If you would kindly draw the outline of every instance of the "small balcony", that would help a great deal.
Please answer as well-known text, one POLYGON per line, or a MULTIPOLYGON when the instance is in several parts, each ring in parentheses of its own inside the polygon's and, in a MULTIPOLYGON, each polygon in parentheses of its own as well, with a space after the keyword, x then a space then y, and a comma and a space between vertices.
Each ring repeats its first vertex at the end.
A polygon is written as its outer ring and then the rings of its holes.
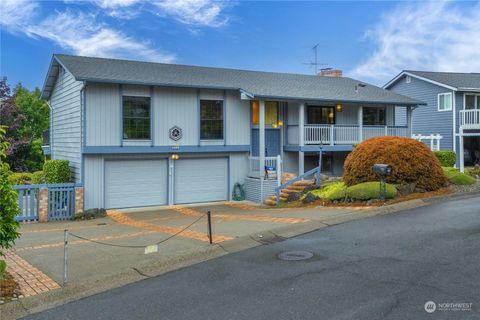
MULTIPOLYGON (((357 125, 304 125, 304 145, 311 145, 326 144, 331 145, 350 145, 359 143, 366 139, 382 136, 391 136, 410 137, 410 129, 406 126, 362 126, 361 128, 357 125)), ((292 125, 287 128, 288 132, 287 133, 288 144, 296 145, 299 144, 299 125, 292 125)))
POLYGON ((480 129, 480 109, 472 109, 470 110, 461 110, 460 113, 460 126, 464 129, 480 129))

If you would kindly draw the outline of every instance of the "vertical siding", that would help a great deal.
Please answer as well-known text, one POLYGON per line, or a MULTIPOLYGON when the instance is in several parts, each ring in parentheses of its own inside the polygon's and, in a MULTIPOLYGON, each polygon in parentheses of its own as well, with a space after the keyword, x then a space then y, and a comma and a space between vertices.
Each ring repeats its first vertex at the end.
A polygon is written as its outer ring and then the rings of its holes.
POLYGON ((131 85, 123 85, 122 88, 122 92, 123 96, 131 96, 146 97, 150 97, 150 88, 149 86, 131 85))
POLYGON ((84 175, 84 203, 85 209, 96 208, 104 208, 104 160, 102 155, 89 156, 91 155, 83 157, 85 162, 84 167, 85 172, 84 175))
POLYGON ((232 195, 233 187, 237 182, 241 184, 245 184, 245 178, 248 173, 248 168, 249 164, 248 159, 248 153, 239 153, 237 154, 231 154, 229 158, 229 172, 230 176, 229 197, 232 195))
POLYGON ((298 163, 299 159, 298 152, 286 152, 285 150, 284 154, 283 163, 283 171, 286 172, 294 173, 294 174, 298 175, 298 163))
POLYGON ((173 88, 162 88, 158 87, 154 89, 154 100, 155 98, 154 111, 155 145, 198 145, 199 125, 199 113, 197 99, 197 90, 193 89, 173 88), (169 138, 169 129, 174 126, 179 126, 183 132, 183 138, 177 142, 169 138))
POLYGON ((248 145, 250 142, 250 101, 246 100, 240 100, 240 92, 227 91, 226 100, 226 139, 227 145, 248 145))
POLYGON ((60 72, 55 85, 50 99, 50 103, 53 110, 52 129, 53 144, 51 153, 52 159, 59 159, 68 160, 75 180, 77 182, 81 180, 81 94, 82 82, 76 81, 72 75, 65 70, 60 72))
POLYGON ((342 111, 340 112, 336 112, 336 124, 345 125, 358 125, 358 111, 359 107, 356 105, 344 105, 342 111))
MULTIPOLYGON (((401 77, 389 90, 394 92, 408 96, 427 103, 427 106, 421 106, 413 111, 413 133, 426 135, 435 134, 440 134, 444 137, 441 142, 441 150, 452 150, 453 146, 453 111, 438 112, 438 93, 444 93, 451 92, 451 90, 411 77, 411 83, 405 83, 405 77, 401 77)), ((457 102, 457 109, 459 108, 457 102)))
POLYGON ((120 121, 121 113, 120 89, 118 85, 108 84, 87 84, 86 95, 86 146, 119 146, 121 139, 121 125, 120 121))

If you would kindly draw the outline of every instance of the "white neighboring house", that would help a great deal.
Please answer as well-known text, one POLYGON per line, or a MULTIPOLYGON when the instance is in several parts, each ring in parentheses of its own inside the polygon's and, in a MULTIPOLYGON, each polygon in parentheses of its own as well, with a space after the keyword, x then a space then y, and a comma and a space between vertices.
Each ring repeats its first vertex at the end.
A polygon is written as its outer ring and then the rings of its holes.
POLYGON ((50 152, 53 159, 69 159, 76 182, 84 186, 85 208, 120 208, 230 200, 235 183, 245 184, 247 199, 260 202, 272 193, 279 183, 279 169, 298 175, 318 166, 319 149, 323 150, 323 172, 332 175, 341 175, 345 157, 355 144, 367 138, 386 135, 411 137, 410 115, 413 109, 423 102, 346 77, 332 77, 226 69, 63 55, 57 54, 52 58, 42 93, 51 106, 50 152), (395 106, 402 106, 409 119, 403 126, 395 126, 395 106), (267 178, 263 173, 266 166, 272 171, 267 178))

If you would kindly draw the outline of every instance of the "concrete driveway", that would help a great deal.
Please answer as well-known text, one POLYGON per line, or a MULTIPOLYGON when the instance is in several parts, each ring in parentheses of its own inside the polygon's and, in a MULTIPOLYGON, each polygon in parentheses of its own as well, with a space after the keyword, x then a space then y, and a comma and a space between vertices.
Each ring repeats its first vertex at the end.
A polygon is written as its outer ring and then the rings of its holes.
MULTIPOLYGON (((85 288, 121 278, 122 274, 134 271, 141 275, 159 270, 169 270, 191 261, 208 259, 210 254, 215 256, 253 246, 251 242, 261 240, 268 230, 281 229, 288 234, 289 230, 293 230, 291 235, 300 234, 305 226, 305 232, 313 229, 311 222, 338 217, 352 211, 352 209, 320 208, 302 209, 269 209, 244 202, 231 204, 227 202, 189 206, 179 206, 110 211, 108 217, 85 221, 73 221, 38 224, 21 224, 21 235, 12 253, 15 259, 22 259, 17 265, 36 269, 61 286, 63 281, 63 245, 64 230, 69 229, 68 264, 68 282, 70 286, 81 285, 85 288), (212 212, 213 235, 214 245, 208 244, 206 211, 212 212), (161 244, 157 253, 145 254, 144 247, 169 239, 161 244), (95 241, 94 242, 75 237, 75 235, 95 241), (121 247, 123 246, 141 246, 139 247, 121 247)), ((57 288, 53 286, 44 288, 43 281, 39 281, 38 288, 33 287, 30 296, 57 288)))

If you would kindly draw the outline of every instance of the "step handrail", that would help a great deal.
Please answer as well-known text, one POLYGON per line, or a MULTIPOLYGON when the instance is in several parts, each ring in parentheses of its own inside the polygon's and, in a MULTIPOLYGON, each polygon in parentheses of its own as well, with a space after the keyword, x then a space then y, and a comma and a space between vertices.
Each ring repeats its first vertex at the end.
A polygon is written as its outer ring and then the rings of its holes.
POLYGON ((316 187, 320 187, 321 180, 320 173, 320 166, 318 166, 308 171, 301 175, 300 175, 293 179, 288 181, 281 185, 275 188, 276 200, 277 205, 279 204, 280 200, 280 191, 298 181, 303 180, 304 178, 313 174, 315 175, 316 174, 317 176, 315 184, 316 184, 316 187))

